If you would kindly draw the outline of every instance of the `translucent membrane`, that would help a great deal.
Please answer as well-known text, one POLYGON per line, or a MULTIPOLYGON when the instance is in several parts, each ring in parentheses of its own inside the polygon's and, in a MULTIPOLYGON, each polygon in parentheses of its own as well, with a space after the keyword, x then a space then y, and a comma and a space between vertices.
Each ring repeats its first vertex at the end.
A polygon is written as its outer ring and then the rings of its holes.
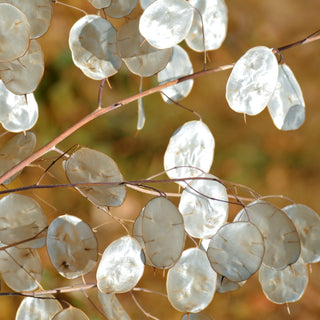
POLYGON ((277 85, 268 103, 268 109, 274 123, 277 128, 281 130, 295 130, 299 128, 304 121, 305 117, 305 104, 302 93, 301 89, 293 73, 289 67, 285 64, 281 64, 279 67, 279 74, 278 78, 277 85))
POLYGON ((192 23, 193 15, 193 9, 187 1, 183 0, 157 0, 147 7, 141 16, 139 28, 143 37, 153 46, 160 49, 169 48, 181 42, 187 35, 192 23))
MULTIPOLYGON (((192 64, 186 51, 179 46, 174 46, 172 49, 172 55, 169 62, 165 68, 157 74, 157 77, 159 84, 162 84, 169 81, 174 80, 179 78, 193 73, 193 69, 192 64)), ((177 101, 182 99, 188 96, 193 86, 193 79, 191 79, 181 83, 168 87, 162 90, 163 94, 161 96, 167 104, 173 102, 170 99, 177 101)))
POLYGON ((260 268, 259 275, 259 280, 262 287, 264 293, 268 299, 275 303, 280 304, 298 301, 302 296, 306 288, 308 281, 308 275, 306 266, 302 258, 299 258, 295 263, 289 266, 282 270, 276 270, 263 266, 260 268))
POLYGON ((144 40, 139 31, 139 19, 135 20, 129 20, 120 27, 117 33, 117 48, 120 56, 130 71, 143 77, 148 77, 158 72, 166 67, 171 56, 172 52, 172 48, 164 49, 157 49, 144 40))
POLYGON ((100 303, 101 306, 104 313, 109 320, 131 320, 131 319, 120 303, 118 299, 115 294, 105 294, 98 290, 98 295, 100 303))
POLYGON ((143 210, 142 221, 142 235, 145 246, 146 253, 153 265, 159 268, 169 268, 178 260, 183 250, 185 238, 183 219, 181 214, 171 201, 163 197, 157 197, 149 201, 143 210))
POLYGON ((263 46, 259 46, 250 49, 236 62, 227 82, 226 91, 226 97, 230 108, 237 112, 251 115, 255 115, 261 112, 266 107, 275 88, 277 83, 278 73, 278 63, 276 58, 271 49, 263 46))
POLYGON ((55 315, 52 319, 53 320, 89 320, 89 319, 83 311, 79 309, 72 306, 70 306, 66 309, 62 310, 56 314, 55 315))
POLYGON ((218 273, 232 281, 239 282, 246 280, 260 268, 264 253, 264 242, 263 237, 259 230, 251 223, 247 222, 234 222, 222 226, 212 238, 208 248, 207 253, 210 262, 213 269, 218 273))
POLYGON ((64 277, 70 279, 74 279, 91 271, 96 264, 98 258, 97 243, 95 236, 90 227, 80 219, 74 216, 68 215, 63 215, 53 220, 49 225, 47 237, 47 249, 51 262, 58 272, 64 277))
POLYGON ((116 31, 111 24, 105 19, 96 15, 86 15, 78 20, 73 26, 70 31, 69 38, 69 46, 71 51, 74 64, 81 69, 84 74, 90 78, 97 80, 101 80, 107 77, 114 75, 121 68, 121 60, 117 53, 116 42, 116 31))
MULTIPOLYGON (((42 268, 41 261, 39 255, 36 250, 32 249, 21 249, 14 247, 12 247, 5 250, 0 250, 0 270, 3 281, 13 290, 18 292, 23 291, 30 291, 34 290, 38 288, 38 283, 40 283, 42 278, 42 268)), ((1 247, 5 246, 2 243, 1 247)))
POLYGON ((143 239, 142 224, 143 219, 143 215, 144 207, 136 219, 134 223, 132 232, 132 236, 138 241, 142 248, 144 253, 145 253, 145 262, 147 265, 154 266, 146 253, 145 248, 145 244, 143 239))
POLYGON ((233 281, 230 280, 223 276, 219 274, 217 276, 217 283, 216 292, 220 293, 231 292, 229 291, 234 291, 240 288, 244 285, 246 281, 237 282, 233 281))
POLYGON ((204 51, 203 40, 204 38, 205 42, 205 50, 212 50, 217 49, 220 47, 226 36, 227 30, 228 15, 227 7, 224 0, 189 0, 190 5, 198 9, 200 11, 194 10, 193 22, 190 29, 188 34, 185 39, 188 46, 193 50, 200 52, 204 51), (202 19, 200 17, 199 12, 200 12, 202 19))
POLYGON ((22 0, 0 0, 0 2, 7 2, 13 5, 21 10, 26 16, 30 25, 30 38, 33 39, 37 38, 43 35, 48 29, 50 25, 52 14, 52 0, 34 0, 30 1, 22 0))
POLYGON ((134 288, 142 276, 144 271, 144 257, 142 249, 138 242, 133 238, 129 236, 124 236, 112 242, 105 250, 98 267, 96 276, 98 289, 104 293, 114 293, 127 292, 134 288))
POLYGON ((107 15, 114 18, 120 18, 125 16, 131 13, 132 10, 134 9, 138 2, 138 0, 113 0, 110 5, 106 8, 104 10, 107 15))
POLYGON ((205 308, 211 301, 215 292, 217 275, 211 267, 205 252, 197 248, 192 248, 184 251, 178 262, 168 272, 166 284, 169 302, 178 310, 182 312, 199 312, 205 308))
POLYGON ((22 95, 35 91, 39 84, 42 78, 44 71, 44 65, 43 54, 41 48, 39 44, 36 40, 31 40, 30 45, 27 51, 19 60, 15 60, 10 62, 6 62, 0 63, 0 77, 7 88, 9 90, 15 94, 22 95))
POLYGON ((192 180, 188 182, 189 186, 182 192, 179 205, 179 210, 183 216, 186 233, 187 231, 192 237, 201 238, 208 238, 213 236, 222 225, 226 222, 228 215, 228 197, 226 189, 223 184, 218 182, 216 177, 210 174, 204 174, 199 177, 199 180, 192 180), (207 178, 213 180, 204 180, 200 178, 207 178))
POLYGON ((73 153, 68 160, 65 161, 64 166, 67 177, 71 183, 75 184, 78 183, 107 183, 104 185, 95 185, 81 186, 75 187, 86 197, 97 206, 120 206, 124 201, 126 194, 126 190, 124 185, 118 185, 124 180, 115 161, 108 156, 98 151, 87 148, 81 148, 73 153))
POLYGON ((17 311, 16 315, 15 320, 28 320, 39 319, 44 320, 51 319, 55 314, 63 309, 60 303, 52 296, 48 295, 41 297, 46 297, 46 299, 39 299, 32 297, 28 297, 23 299, 17 311))
POLYGON ((100 9, 110 6, 110 5, 112 1, 113 0, 88 0, 95 8, 100 9))
POLYGON ((11 61, 16 59, 24 55, 27 50, 29 46, 30 26, 26 16, 21 10, 11 4, 7 3, 0 3, 0 27, 1 41, 0 58, 0 62, 11 61))
POLYGON ((143 10, 144 10, 152 3, 156 1, 157 0, 140 0, 140 5, 143 10))
POLYGON ((294 223, 299 235, 301 243, 301 256, 305 263, 314 263, 320 261, 320 218, 316 212, 312 209, 302 204, 293 204, 286 207, 282 209, 289 217, 294 223))
MULTIPOLYGON (((46 218, 39 204, 33 199, 25 195, 10 193, 12 194, 7 195, 0 199, 0 218, 1 222, 0 241, 6 244, 11 244, 34 237, 42 231, 43 231, 47 224, 46 218)), ((45 237, 35 239, 19 244, 19 248, 37 248, 42 247, 45 243, 45 237)))
MULTIPOLYGON (((0 148, 0 176, 2 175, 17 164, 32 154, 36 144, 36 137, 34 133, 30 132, 20 133, 16 135, 0 148)), ((20 172, 7 179, 3 184, 8 184, 20 174, 20 172)))
POLYGON ((0 121, 2 125, 7 131, 14 132, 20 132, 30 130, 34 126, 37 121, 38 117, 38 105, 32 93, 25 95, 17 95, 8 90, 0 79, 0 102, 1 106, 0 115, 0 121))
MULTIPOLYGON (((214 138, 208 127, 201 121, 189 121, 178 128, 171 137, 164 156, 164 167, 170 179, 176 179, 200 176, 203 172, 208 172, 210 169, 212 164, 214 152, 215 142, 214 138), (182 168, 173 169, 180 166, 182 168)), ((185 183, 182 180, 179 184, 185 187, 185 183)))
POLYGON ((301 249, 299 236, 294 224, 293 223, 284 212, 270 203, 260 200, 258 200, 251 203, 244 209, 240 211, 234 221, 249 221, 254 224, 255 224, 262 234, 264 239, 265 249, 263 260, 263 264, 269 267, 277 269, 282 269, 295 262, 299 259, 301 249))

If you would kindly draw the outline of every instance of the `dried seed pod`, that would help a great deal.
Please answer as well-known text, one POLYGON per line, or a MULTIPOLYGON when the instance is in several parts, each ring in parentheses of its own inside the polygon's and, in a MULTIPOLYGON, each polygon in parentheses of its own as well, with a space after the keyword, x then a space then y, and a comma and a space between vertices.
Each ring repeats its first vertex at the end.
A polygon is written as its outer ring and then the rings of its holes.
POLYGON ((74 216, 68 215, 62 215, 53 220, 49 226, 47 237, 47 249, 51 262, 58 272, 64 277, 68 279, 73 279, 90 272, 96 264, 98 258, 97 243, 95 236, 90 227, 80 219, 74 216))

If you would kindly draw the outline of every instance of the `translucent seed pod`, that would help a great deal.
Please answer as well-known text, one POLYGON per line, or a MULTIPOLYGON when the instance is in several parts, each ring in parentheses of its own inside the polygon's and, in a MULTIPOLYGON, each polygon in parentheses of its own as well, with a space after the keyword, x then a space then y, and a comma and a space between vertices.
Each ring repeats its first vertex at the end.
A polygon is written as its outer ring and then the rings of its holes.
POLYGON ((249 115, 255 115, 261 112, 267 105, 276 87, 278 76, 278 63, 276 58, 271 49, 263 46, 259 46, 250 49, 237 61, 228 79, 226 87, 226 98, 231 109, 237 112, 249 115))
POLYGON ((191 27, 188 34, 185 39, 188 46, 193 50, 199 52, 203 52, 204 50, 203 40, 205 40, 205 50, 211 50, 218 49, 222 44, 226 36, 227 32, 228 12, 227 7, 224 0, 213 0, 209 1, 205 0, 190 0, 189 3, 200 11, 195 10, 191 27), (199 11, 201 15, 200 19, 199 11))
POLYGON ((213 236, 226 221, 228 216, 228 195, 225 186, 214 176, 210 174, 204 174, 199 177, 199 180, 191 180, 185 190, 182 192, 179 204, 179 210, 183 216, 185 228, 187 233, 196 238, 208 238, 213 236), (206 177, 208 180, 201 179, 206 177))
MULTIPOLYGON (((36 144, 36 137, 34 133, 29 131, 25 133, 20 133, 16 135, 0 148, 0 176, 7 172, 10 169, 32 154, 36 144)), ((18 176, 22 172, 20 171, 4 182, 4 184, 8 184, 18 176)))
POLYGON ((308 275, 306 266, 302 258, 299 258, 295 263, 289 266, 282 270, 276 270, 269 268, 266 266, 261 266, 259 273, 259 280, 262 287, 264 293, 267 298, 271 301, 278 304, 282 304, 290 302, 295 302, 299 300, 302 296, 306 288, 308 281, 308 275))
POLYGON ((142 235, 145 246, 146 253, 153 265, 159 268, 169 268, 174 265, 181 255, 184 247, 185 237, 183 218, 181 214, 173 203, 166 198, 162 197, 157 197, 149 201, 143 210, 142 223, 142 235))
POLYGON ((155 1, 157 0, 140 0, 140 5, 143 10, 144 10, 151 4, 155 1))
POLYGON ((49 226, 47 236, 47 250, 51 261, 56 270, 64 277, 68 279, 73 279, 86 274, 94 268, 98 259, 97 242, 94 234, 89 225, 84 222, 80 219, 74 216, 68 215, 62 215, 52 221, 49 226))
POLYGON ((289 217, 293 222, 298 232, 300 238, 301 244, 301 256, 305 263, 314 263, 320 261, 320 218, 316 212, 307 206, 302 204, 292 204, 282 209, 289 217))
POLYGON ((45 237, 34 239, 38 234, 46 228, 47 224, 46 217, 38 203, 30 197, 20 194, 10 193, 12 194, 7 195, 0 199, 0 216, 1 222, 0 241, 6 244, 12 244, 29 239, 33 239, 16 245, 20 248, 41 248, 45 243, 45 237))
POLYGON ((42 320, 47 320, 51 319, 55 314, 63 309, 61 305, 53 296, 49 295, 41 296, 46 299, 39 299, 32 297, 27 297, 23 299, 17 311, 16 315, 15 320, 29 320, 33 319, 42 320))
POLYGON ((160 49, 170 48, 183 40, 187 35, 192 23, 193 17, 193 9, 187 1, 183 0, 157 0, 147 7, 141 16, 139 27, 140 32, 145 39, 153 46, 160 49))
POLYGON ((143 238, 142 225, 143 218, 143 214, 144 208, 143 208, 140 213, 139 215, 136 219, 133 226, 132 235, 139 243, 142 248, 145 255, 145 263, 150 266, 154 266, 151 261, 146 252, 145 245, 143 238))
POLYGON ((115 294, 110 294, 102 293, 102 292, 98 290, 98 296, 100 303, 101 306, 104 313, 109 320, 131 320, 130 316, 126 312, 121 304, 115 294))
POLYGON ((81 310, 70 305, 68 308, 62 310, 55 314, 52 320, 89 320, 88 316, 81 310))
POLYGON ((44 71, 44 63, 43 54, 41 48, 39 44, 36 40, 31 40, 29 48, 24 56, 20 57, 19 60, 15 60, 10 62, 6 62, 0 63, 0 77, 8 90, 15 94, 19 95, 23 95, 32 92, 36 90, 42 78, 44 71))
POLYGON ((144 271, 144 263, 145 261, 142 249, 138 242, 133 238, 129 236, 124 236, 114 241, 105 249, 97 270, 96 276, 98 289, 104 293, 118 293, 127 292, 134 288, 142 276, 144 271))
POLYGON ((12 61, 24 55, 27 50, 29 46, 30 30, 30 25, 26 16, 21 10, 11 4, 7 3, 0 3, 0 27, 1 41, 0 62, 12 61))
POLYGON ((110 5, 112 1, 113 0, 88 0, 92 5, 93 6, 98 9, 100 9, 110 6, 110 5))
MULTIPOLYGON (((215 142, 214 138, 208 127, 201 121, 190 121, 185 123, 176 130, 171 137, 164 155, 164 167, 169 178, 176 179, 200 176, 203 172, 209 172, 213 161, 215 142)), ((185 187, 187 185, 181 180, 179 184, 185 187)))
POLYGON ((38 105, 34 97, 33 93, 25 95, 17 95, 8 90, 0 79, 0 102, 1 106, 0 115, 0 121, 2 125, 7 131, 14 132, 20 132, 30 130, 36 123, 38 119, 38 105))
POLYGON ((232 281, 239 282, 246 280, 260 268, 265 250, 263 237, 259 230, 250 222, 234 222, 222 226, 212 238, 207 251, 208 258, 213 269, 219 274, 232 281))
POLYGON ((233 281, 230 280, 223 276, 219 274, 217 276, 217 283, 216 292, 221 293, 229 292, 234 291, 242 287, 246 282, 246 281, 237 282, 233 281))
POLYGON ((281 130, 295 130, 299 128, 303 123, 305 118, 305 104, 302 93, 301 89, 293 73, 289 67, 285 64, 281 64, 279 67, 279 74, 278 78, 277 85, 268 103, 268 109, 274 123, 277 128, 281 130))
MULTIPOLYGON (((22 249, 14 247, 11 247, 7 249, 0 251, 0 270, 1 276, 6 285, 13 290, 18 292, 25 291, 29 291, 36 290, 42 278, 42 266, 41 262, 40 257, 36 250, 32 249, 22 249)), ((5 246, 2 243, 1 247, 5 246)))
MULTIPOLYGON (((157 79, 160 85, 161 84, 193 73, 193 69, 192 64, 186 51, 181 47, 176 45, 172 49, 172 55, 166 67, 157 74, 157 79)), ((163 94, 161 94, 163 100, 167 103, 171 103, 171 100, 177 101, 182 99, 188 96, 193 86, 193 79, 191 79, 181 83, 168 87, 162 90, 163 94)))
POLYGON ((20 0, 0 0, 0 2, 6 2, 11 4, 20 9, 26 16, 30 25, 30 39, 34 39, 39 37, 46 33, 50 25, 52 14, 52 0, 34 0, 30 1, 20 0))
POLYGON ((182 312, 191 312, 196 313, 201 311, 209 305, 215 293, 217 275, 211 267, 205 252, 197 248, 192 248, 184 251, 178 262, 168 271, 166 285, 169 302, 173 305, 173 307, 182 312))
POLYGON ((283 269, 297 261, 300 255, 301 249, 299 236, 294 224, 290 218, 281 210, 272 204, 262 200, 256 200, 248 205, 238 213, 234 221, 249 221, 255 225, 262 234, 264 239, 265 251, 263 259, 263 264, 271 268, 278 269, 283 269))
POLYGON ((142 77, 148 77, 157 73, 166 67, 171 56, 172 52, 172 48, 164 49, 157 49, 144 40, 139 31, 139 19, 134 20, 129 20, 122 25, 117 32, 117 48, 120 56, 130 71, 142 77))
POLYGON ((130 14, 133 9, 134 9, 138 2, 138 0, 113 0, 110 5, 106 8, 104 8, 104 12, 109 16, 115 18, 120 18, 130 14))
POLYGON ((84 183, 105 183, 105 185, 87 185, 75 187, 78 191, 90 201, 99 206, 120 206, 124 201, 126 194, 125 186, 121 184, 123 177, 115 161, 103 153, 92 149, 83 147, 72 154, 64 163, 64 168, 67 177, 71 184, 84 183))
POLYGON ((101 80, 117 73, 121 66, 121 60, 117 53, 116 42, 116 31, 109 21, 97 15, 86 15, 78 20, 71 28, 69 36, 69 46, 72 54, 72 58, 75 65, 80 68, 83 73, 90 78, 96 80, 101 80))

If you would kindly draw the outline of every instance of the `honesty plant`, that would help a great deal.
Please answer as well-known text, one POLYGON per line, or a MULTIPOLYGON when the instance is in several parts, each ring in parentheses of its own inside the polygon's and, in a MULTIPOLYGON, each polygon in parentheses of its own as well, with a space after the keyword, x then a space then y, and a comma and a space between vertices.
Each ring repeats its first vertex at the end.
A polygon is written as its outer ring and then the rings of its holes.
POLYGON ((306 289, 308 278, 307 264, 320 261, 320 219, 318 214, 306 205, 293 203, 281 208, 246 187, 225 180, 210 173, 214 160, 216 141, 211 129, 200 115, 183 105, 182 99, 190 94, 197 77, 225 70, 232 69, 225 86, 226 100, 231 109, 246 116, 257 115, 267 108, 277 129, 285 131, 298 129, 307 118, 304 98, 298 81, 282 55, 286 49, 319 39, 318 32, 300 41, 278 48, 259 45, 249 49, 234 63, 210 69, 207 62, 207 51, 219 49, 227 37, 228 11, 225 0, 166 0, 146 1, 130 0, 88 0, 89 13, 66 4, 71 10, 76 9, 84 14, 68 29, 68 44, 73 63, 89 81, 99 80, 97 108, 35 152, 36 136, 31 130, 41 118, 34 92, 38 87, 45 70, 45 58, 37 38, 44 36, 55 16, 52 8, 64 2, 46 0, 26 1, 22 0, 0 1, 0 122, 4 130, 15 134, 0 145, 0 274, 10 291, 0 294, 24 297, 14 319, 90 319, 87 314, 59 294, 80 291, 96 309, 96 315, 113 320, 140 319, 144 317, 163 320, 151 306, 143 307, 135 297, 136 292, 163 296, 172 310, 178 310, 180 319, 209 320, 215 315, 202 313, 211 303, 216 293, 230 292, 240 288, 256 273, 265 296, 274 303, 283 304, 299 300, 306 289), (116 109, 123 108, 131 102, 138 101, 137 131, 142 130, 149 119, 145 116, 143 99, 156 91, 166 103, 191 111, 198 119, 185 122, 177 128, 167 127, 172 133, 163 157, 164 172, 145 179, 127 180, 117 159, 92 148, 79 145, 60 151, 58 144, 89 122, 116 109), (45 211, 45 203, 37 193, 37 189, 69 188, 88 200, 88 205, 104 213, 102 226, 109 215, 121 228, 117 238, 104 247, 99 243, 104 234, 75 212, 65 212, 61 207, 53 213, 45 211), (106 107, 102 105, 102 91, 107 79, 119 72, 130 72, 141 79, 138 93, 106 107), (136 213, 135 221, 118 218, 114 213, 114 207, 125 208, 129 188, 147 194, 149 198, 136 213), (65 279, 68 287, 48 287, 42 280, 45 259, 50 262, 55 273, 65 279), (36 182, 16 186, 17 178, 26 167, 33 164, 44 170, 36 182), (144 274, 149 271, 163 273, 163 288, 156 291, 144 281, 144 274), (204 55, 204 69, 195 73, 190 50, 204 55), (131 315, 122 304, 122 297, 130 295, 139 315, 131 315), (58 153, 47 167, 37 162, 50 151, 58 153), (142 78, 153 77, 159 84, 144 91, 142 78), (59 184, 41 184, 43 177, 51 175, 59 184), (169 192, 163 184, 175 185, 177 192, 169 192), (60 177, 50 170, 58 166, 64 175, 60 177), (229 213, 232 206, 238 212, 234 220, 229 213))

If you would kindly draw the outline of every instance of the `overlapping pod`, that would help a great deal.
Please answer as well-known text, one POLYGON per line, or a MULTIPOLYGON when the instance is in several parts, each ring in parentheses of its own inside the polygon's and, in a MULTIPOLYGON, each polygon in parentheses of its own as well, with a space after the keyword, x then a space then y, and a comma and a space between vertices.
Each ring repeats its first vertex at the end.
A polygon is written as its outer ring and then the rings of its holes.
MULTIPOLYGON (((35 249, 18 248, 14 247, 11 247, 4 250, 0 250, 0 269, 1 277, 8 287, 15 291, 29 291, 36 290, 42 278, 42 266, 39 254, 37 252, 35 249)), ((1 248, 5 245, 1 244, 1 248)))
POLYGON ((30 25, 30 39, 34 39, 39 37, 46 33, 50 25, 52 14, 52 0, 34 0, 30 1, 20 0, 0 0, 0 3, 5 2, 9 3, 18 8, 25 14, 30 25))
POLYGON ((87 224, 77 217, 69 215, 62 215, 52 221, 49 226, 47 236, 47 249, 51 262, 58 272, 64 277, 68 279, 73 279, 90 272, 96 264, 98 257, 97 242, 93 232, 87 224))
POLYGON ((301 257, 295 263, 289 266, 282 270, 277 270, 270 268, 266 266, 261 266, 259 273, 259 280, 262 287, 264 293, 268 299, 275 303, 280 304, 297 301, 300 299, 304 292, 308 282, 308 276, 307 269, 305 263, 301 257))
POLYGON ((96 275, 98 289, 104 293, 120 293, 129 291, 134 288, 142 276, 144 271, 144 255, 141 247, 135 239, 129 236, 124 236, 114 241, 105 249, 98 267, 96 275))
POLYGON ((50 319, 54 320, 89 320, 88 316, 81 310, 70 305, 69 306, 69 307, 60 311, 59 312, 55 314, 53 318, 50 319))
POLYGON ((160 268, 169 268, 177 262, 183 250, 185 239, 185 233, 184 229, 183 218, 181 214, 174 204, 166 198, 162 197, 157 197, 149 201, 143 210, 142 219, 142 236, 145 246, 145 251, 153 266, 160 268))
POLYGON ((110 6, 110 5, 112 1, 113 0, 88 0, 95 8, 100 9, 110 6))
POLYGON ((226 98, 231 109, 237 112, 249 115, 255 115, 261 112, 267 105, 275 89, 277 82, 279 69, 277 60, 271 49, 263 46, 259 46, 249 49, 236 63, 228 79, 226 87, 226 98))
POLYGON ((295 130, 299 128, 304 121, 305 117, 305 104, 302 93, 301 89, 293 73, 289 67, 285 64, 281 64, 279 67, 279 72, 277 84, 275 89, 268 103, 268 109, 274 123, 277 128, 281 130, 295 130))
POLYGON ((98 297, 103 311, 109 320, 131 320, 130 316, 126 312, 121 304, 115 294, 110 294, 102 293, 99 289, 98 291, 98 297))
POLYGON ((8 90, 0 79, 0 102, 1 106, 0 113, 0 122, 4 128, 8 131, 13 132, 20 132, 30 130, 34 126, 37 121, 38 117, 38 105, 34 97, 33 92, 26 95, 17 95, 8 90))
MULTIPOLYGON (((215 141, 213 136, 208 127, 201 121, 190 121, 185 123, 176 130, 171 137, 164 156, 164 167, 167 172, 167 175, 172 179, 177 179, 200 176, 204 172, 209 172, 212 164, 214 153, 215 141)), ((185 187, 185 183, 181 181, 178 183, 185 187)))
MULTIPOLYGON (((192 64, 186 51, 180 46, 177 45, 172 48, 172 55, 166 67, 157 74, 157 78, 160 85, 161 84, 193 73, 193 69, 192 64)), ((167 103, 171 103, 171 100, 176 101, 180 100, 186 97, 190 92, 193 86, 193 79, 191 79, 181 83, 162 89, 163 94, 161 94, 163 100, 167 103)))
POLYGON ((314 263, 320 261, 320 219, 317 213, 312 209, 305 205, 301 204, 293 204, 288 206, 287 206, 282 209, 289 217, 293 222, 298 232, 300 238, 301 246, 301 256, 305 263, 314 263))
POLYGON ((247 281, 235 282, 230 280, 223 276, 219 274, 217 276, 217 283, 216 292, 220 293, 231 292, 229 291, 234 291, 242 287, 246 282, 247 281))
POLYGON ((157 49, 144 40, 139 31, 139 19, 134 20, 129 20, 120 27, 117 32, 117 46, 119 55, 131 72, 143 77, 148 77, 157 73, 166 67, 171 56, 172 52, 172 48, 162 49, 157 49))
POLYGON ((194 10, 193 22, 190 29, 185 39, 188 46, 194 51, 203 52, 204 50, 211 50, 218 49, 222 44, 226 36, 227 31, 228 13, 227 7, 224 0, 190 0, 189 2, 191 6, 198 10, 194 10), (205 43, 205 49, 204 46, 204 41, 205 43))
MULTIPOLYGON (((34 133, 29 131, 25 133, 20 133, 16 135, 12 138, 0 148, 0 176, 2 175, 17 164, 32 154, 36 144, 36 137, 34 133)), ((8 184, 13 180, 19 175, 21 171, 20 171, 4 182, 4 184, 8 184)))
POLYGON ((84 147, 74 152, 65 162, 64 165, 65 172, 68 179, 72 184, 83 183, 106 183, 100 185, 76 186, 77 190, 97 206, 120 206, 124 201, 126 194, 125 186, 120 183, 124 180, 115 161, 103 153, 92 149, 84 147))
POLYGON ((215 293, 217 274, 211 267, 205 252, 197 248, 192 248, 184 251, 181 257, 175 265, 168 271, 166 285, 169 302, 178 310, 182 312, 191 312, 196 313, 202 311, 211 301, 215 293))
POLYGON ((112 0, 110 4, 105 9, 104 7, 104 12, 109 16, 115 18, 120 18, 130 14, 133 9, 134 9, 138 2, 138 0, 112 0))
POLYGON ((29 46, 30 30, 30 25, 28 20, 25 14, 19 9, 15 6, 9 3, 0 3, 0 27, 1 41, 0 62, 12 61, 24 55, 27 50, 29 46))
POLYGON ((199 177, 199 180, 191 180, 182 193, 179 204, 179 210, 183 216, 185 228, 187 233, 196 238, 208 238, 213 236, 226 221, 228 216, 228 197, 226 189, 224 185, 217 180, 219 179, 210 174, 204 174, 199 177))
POLYGON ((47 225, 46 217, 38 203, 30 197, 24 195, 11 193, 12 194, 7 195, 0 199, 0 216, 1 222, 0 241, 6 244, 13 244, 17 242, 22 242, 22 243, 15 245, 20 248, 37 248, 42 247, 45 243, 45 237, 35 239, 25 242, 22 241, 36 237, 39 233, 45 229, 47 225))
POLYGON ((140 18, 139 30, 143 37, 153 46, 160 49, 170 48, 183 40, 187 35, 192 23, 193 15, 193 9, 187 1, 183 0, 157 0, 148 6, 143 13, 140 18))
POLYGON ((116 42, 116 31, 109 21, 97 15, 86 15, 78 20, 72 27, 69 34, 69 46, 72 54, 72 58, 75 65, 80 68, 83 73, 90 78, 97 80, 101 80, 117 73, 121 66, 121 60, 117 53, 116 42))
POLYGON ((263 259, 263 264, 271 268, 278 269, 283 269, 297 261, 300 255, 301 249, 299 236, 295 226, 291 219, 281 210, 272 204, 262 200, 256 200, 248 205, 238 213, 234 221, 249 221, 255 225, 262 234, 264 239, 265 251, 263 259))
POLYGON ((260 268, 265 250, 263 237, 261 233, 255 225, 249 222, 234 222, 222 226, 212 238, 207 251, 208 258, 213 269, 219 274, 232 281, 239 282, 246 280, 260 268))
POLYGON ((44 63, 43 54, 39 43, 35 40, 31 40, 30 45, 28 49, 24 55, 18 59, 8 62, 4 62, 0 63, 0 78, 3 82, 7 89, 13 93, 18 95, 22 95, 33 92, 36 90, 42 78, 44 71, 44 63))

